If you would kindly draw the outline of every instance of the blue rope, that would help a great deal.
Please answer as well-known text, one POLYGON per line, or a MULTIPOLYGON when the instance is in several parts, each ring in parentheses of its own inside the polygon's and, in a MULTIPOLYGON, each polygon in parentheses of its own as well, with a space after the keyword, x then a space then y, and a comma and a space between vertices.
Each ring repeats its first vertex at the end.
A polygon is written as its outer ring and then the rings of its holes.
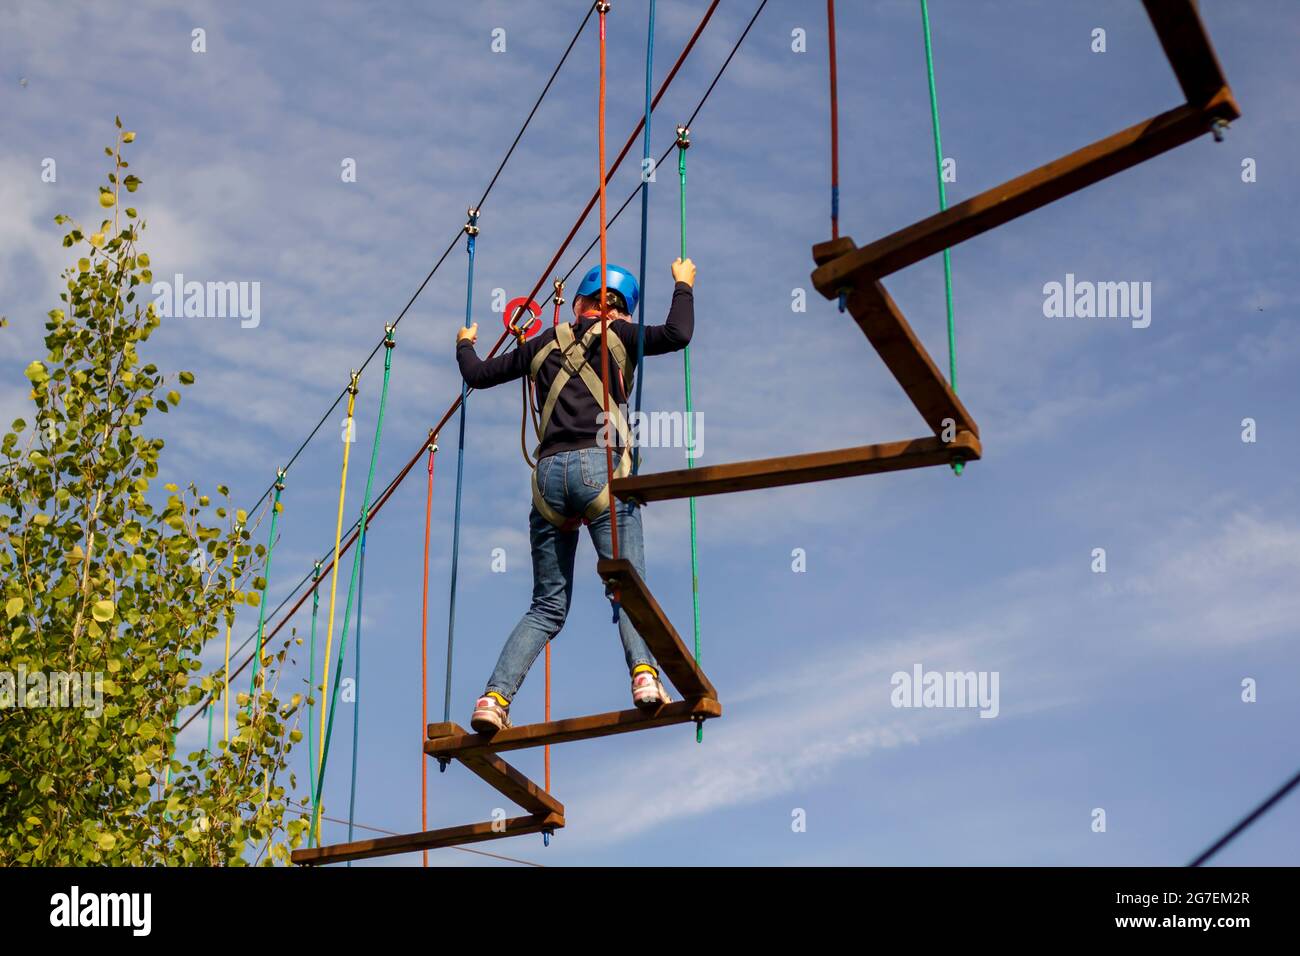
MULTIPOLYGON (((355 696, 352 747, 351 777, 348 822, 348 842, 352 842, 353 838, 357 772, 360 700, 362 633, 362 603, 364 592, 364 570, 367 535, 363 531, 359 544, 359 571, 354 668, 354 690, 355 696)), ((351 868, 351 860, 346 865, 351 868)))
MULTIPOLYGON (((648 225, 648 182, 644 177, 646 162, 650 157, 653 63, 656 1, 650 0, 647 39, 644 126, 643 130, 643 180, 641 186, 641 235, 639 277, 640 297, 638 305, 638 320, 635 413, 634 421, 639 423, 642 400, 644 345, 648 225)), ((633 448, 632 473, 637 475, 640 465, 640 442, 633 448)))
MULTIPOLYGON (((458 574, 459 543, 461 520, 466 419, 467 385, 462 379, 461 403, 459 413, 458 455, 453 530, 453 549, 451 570, 445 692, 444 699, 444 721, 450 721, 454 630, 458 574)), ((478 210, 471 210, 469 215, 467 244, 468 264, 466 307, 464 327, 468 328, 471 324, 473 283, 478 210)), ((440 770, 445 771, 447 764, 446 760, 440 760, 440 770)))

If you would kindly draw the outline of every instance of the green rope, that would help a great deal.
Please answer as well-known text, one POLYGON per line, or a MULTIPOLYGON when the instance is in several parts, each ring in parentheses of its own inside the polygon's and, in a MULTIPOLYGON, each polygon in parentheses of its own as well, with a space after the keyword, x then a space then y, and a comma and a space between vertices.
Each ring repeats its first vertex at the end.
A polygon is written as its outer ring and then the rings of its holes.
MULTIPOLYGON (((694 645, 694 656, 698 665, 701 655, 701 633, 699 591, 699 571, 696 498, 692 496, 689 501, 694 645)), ((680 258, 686 260, 686 150, 689 145, 689 131, 679 127, 679 160, 678 165, 680 188, 680 258)), ((685 431, 688 451, 687 461, 689 469, 694 467, 693 404, 690 345, 683 349, 684 363, 686 425, 685 431)), ((702 742, 703 721, 697 721, 697 742, 702 742)))
MULTIPOLYGON (((929 14, 927 0, 920 0, 922 17, 931 115, 936 164, 940 211, 945 211, 947 207, 946 189, 943 177, 943 153, 941 143, 940 125, 929 14)), ((943 253, 950 384, 953 392, 957 393, 956 351, 951 256, 949 248, 944 248, 943 253)), ((961 475, 964 463, 956 462, 952 464, 954 474, 961 475)))
MULTIPOLYGON (((313 803, 312 839, 319 840, 319 808, 327 764, 346 648, 348 623, 351 613, 352 603, 357 589, 360 549, 354 552, 349 587, 342 622, 337 664, 328 707, 325 739, 313 803)), ((368 473, 358 527, 358 541, 363 540, 365 536, 380 443, 382 434, 391 373, 394 328, 388 325, 384 339, 385 353, 384 373, 375 432, 368 473)))
POLYGON ((284 485, 285 471, 279 469, 274 487, 275 491, 271 509, 271 521, 265 566, 262 578, 263 582, 260 594, 258 627, 254 663, 250 680, 250 698, 246 712, 251 716, 255 697, 255 690, 262 657, 267 603, 266 594, 269 582, 273 549, 276 542, 276 529, 281 508, 280 501, 284 485))

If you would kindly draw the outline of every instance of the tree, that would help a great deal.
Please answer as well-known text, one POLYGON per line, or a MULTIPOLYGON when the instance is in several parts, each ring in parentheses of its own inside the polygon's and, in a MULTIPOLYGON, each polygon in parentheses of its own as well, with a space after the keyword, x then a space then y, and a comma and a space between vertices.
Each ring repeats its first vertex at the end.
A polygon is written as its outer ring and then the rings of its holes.
POLYGON ((35 422, 16 420, 0 442, 0 706, 0 863, 44 865, 232 864, 282 861, 307 831, 307 819, 291 816, 283 780, 291 747, 299 740, 300 695, 281 703, 272 679, 289 652, 265 653, 255 694, 238 694, 237 731, 213 751, 173 755, 173 728, 180 711, 223 694, 223 674, 200 675, 202 647, 233 620, 237 604, 258 605, 265 547, 253 544, 245 512, 232 508, 224 485, 216 503, 191 483, 155 489, 164 442, 144 432, 147 417, 175 409, 192 373, 166 374, 139 353, 161 321, 152 302, 141 304, 152 280, 148 255, 136 248, 146 223, 122 203, 141 186, 122 153, 135 136, 118 121, 107 185, 99 187, 97 215, 113 212, 92 232, 62 214, 54 220, 68 229, 62 245, 82 255, 64 274, 63 306, 48 312, 45 359, 27 365, 35 422))

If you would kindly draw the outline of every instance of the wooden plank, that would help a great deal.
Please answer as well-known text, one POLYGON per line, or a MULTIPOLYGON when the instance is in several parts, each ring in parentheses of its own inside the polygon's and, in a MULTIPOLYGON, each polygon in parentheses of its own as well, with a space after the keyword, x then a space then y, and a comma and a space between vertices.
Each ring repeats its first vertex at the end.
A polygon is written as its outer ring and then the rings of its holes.
POLYGON ((1235 120, 1240 114, 1230 90, 1224 86, 1202 106, 1183 105, 1089 145, 818 267, 812 274, 813 285, 827 298, 834 298, 844 289, 888 275, 1189 141, 1209 131, 1213 119, 1235 120))
POLYGON ((1167 57, 1189 104, 1196 105, 1207 101, 1226 85, 1226 80, 1194 0, 1144 0, 1144 4, 1167 57))
POLYGON ((469 844, 564 828, 565 822, 562 815, 548 814, 510 818, 499 823, 489 821, 410 834, 385 837, 293 851, 290 857, 293 863, 301 865, 317 865, 380 857, 410 852, 469 844))
POLYGON ((718 698, 717 691, 700 668, 669 620, 629 561, 625 559, 600 559, 597 563, 597 572, 606 584, 618 591, 620 605, 657 660, 662 674, 667 677, 683 698, 718 698))
POLYGON ((511 765, 492 753, 482 753, 471 756, 462 756, 461 759, 465 766, 507 798, 514 802, 523 809, 537 815, 554 814, 564 816, 564 807, 560 802, 511 765))
POLYGON ((967 431, 978 437, 979 429, 973 418, 948 383, 883 285, 878 282, 862 282, 847 295, 846 308, 935 435, 952 434, 952 430, 967 431))
POLYGON ((518 726, 491 735, 468 733, 458 728, 453 733, 444 733, 447 724, 430 724, 424 750, 428 756, 459 759, 468 762, 483 753, 497 753, 546 745, 607 736, 721 716, 721 705, 710 697, 672 702, 653 711, 634 709, 518 726))
POLYGON ((639 475, 615 480, 611 489, 620 498, 644 502, 736 492, 924 467, 978 459, 981 455, 980 439, 968 432, 958 432, 953 442, 946 444, 934 437, 803 454, 639 475))

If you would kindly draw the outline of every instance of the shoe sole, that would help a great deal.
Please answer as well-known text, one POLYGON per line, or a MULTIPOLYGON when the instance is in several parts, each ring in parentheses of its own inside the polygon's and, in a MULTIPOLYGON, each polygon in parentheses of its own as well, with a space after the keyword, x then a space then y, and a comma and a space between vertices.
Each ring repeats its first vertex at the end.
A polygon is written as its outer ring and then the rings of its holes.
POLYGON ((498 723, 490 717, 481 717, 476 715, 471 718, 471 727, 475 732, 483 734, 493 734, 503 729, 505 725, 498 723))

